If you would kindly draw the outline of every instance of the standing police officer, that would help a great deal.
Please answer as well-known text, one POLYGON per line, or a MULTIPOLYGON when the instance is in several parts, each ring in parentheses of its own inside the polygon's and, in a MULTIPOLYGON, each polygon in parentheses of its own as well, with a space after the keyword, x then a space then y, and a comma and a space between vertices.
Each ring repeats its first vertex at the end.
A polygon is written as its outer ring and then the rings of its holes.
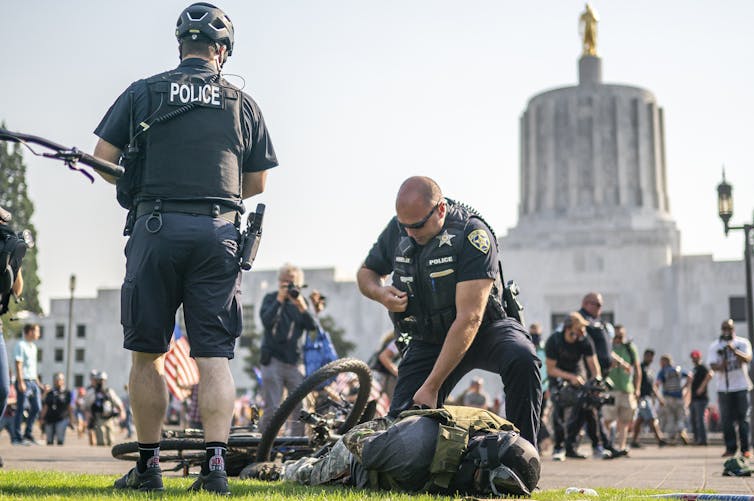
POLYGON ((505 316, 496 282, 498 275, 498 258, 494 234, 483 220, 466 206, 445 198, 436 182, 426 177, 411 177, 401 185, 396 202, 396 214, 378 238, 357 275, 358 285, 364 295, 384 305, 395 319, 397 332, 412 337, 400 367, 390 412, 393 417, 414 405, 436 407, 441 404, 463 376, 473 369, 479 368, 500 374, 506 390, 506 415, 521 431, 521 436, 536 446, 541 401, 540 362, 526 332, 518 322, 505 316), (385 285, 383 279, 392 272, 392 285, 385 285))
POLYGON ((241 333, 240 272, 237 251, 242 200, 264 191, 267 170, 278 164, 259 108, 251 98, 220 77, 220 69, 233 51, 233 24, 225 13, 209 3, 195 3, 181 12, 176 29, 181 63, 176 69, 133 83, 115 102, 94 132, 100 137, 94 156, 116 162, 123 152, 126 175, 118 183, 118 202, 130 209, 130 238, 126 246, 126 277, 122 288, 121 319, 124 329, 124 347, 133 352, 129 387, 140 452, 138 465, 115 483, 115 487, 154 491, 163 490, 159 459, 160 429, 169 401, 164 379, 164 356, 168 349, 177 309, 182 302, 192 355, 196 359, 200 374, 199 401, 208 452, 199 477, 190 489, 228 494, 224 460, 235 392, 228 361, 234 354, 235 338, 241 333))

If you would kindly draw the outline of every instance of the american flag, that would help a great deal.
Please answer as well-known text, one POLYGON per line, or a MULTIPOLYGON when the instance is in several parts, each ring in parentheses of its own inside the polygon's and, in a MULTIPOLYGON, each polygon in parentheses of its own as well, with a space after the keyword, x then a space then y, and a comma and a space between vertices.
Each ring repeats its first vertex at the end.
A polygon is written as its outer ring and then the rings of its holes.
POLYGON ((189 355, 190 351, 190 347, 186 336, 182 334, 180 327, 176 324, 174 330, 170 348, 165 358, 165 378, 169 392, 178 400, 182 401, 190 396, 192 386, 199 382, 199 372, 195 361, 189 355))

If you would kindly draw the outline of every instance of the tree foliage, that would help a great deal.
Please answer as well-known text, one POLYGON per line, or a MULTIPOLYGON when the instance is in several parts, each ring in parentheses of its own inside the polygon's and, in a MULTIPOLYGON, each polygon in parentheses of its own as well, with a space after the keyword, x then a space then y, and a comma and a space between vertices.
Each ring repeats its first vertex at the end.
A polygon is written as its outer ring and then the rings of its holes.
MULTIPOLYGON (((11 227, 16 231, 29 230, 36 241, 37 237, 37 232, 31 221, 34 211, 34 206, 28 195, 26 180, 26 167, 24 163, 20 145, 0 142, 0 206, 9 211, 12 215, 11 227)), ((22 265, 24 285, 23 302, 16 304, 12 299, 10 305, 10 312, 2 319, 11 332, 17 330, 19 326, 10 324, 7 320, 21 310, 27 310, 38 314, 42 313, 38 295, 40 283, 37 262, 38 248, 35 246, 27 251, 22 265)))

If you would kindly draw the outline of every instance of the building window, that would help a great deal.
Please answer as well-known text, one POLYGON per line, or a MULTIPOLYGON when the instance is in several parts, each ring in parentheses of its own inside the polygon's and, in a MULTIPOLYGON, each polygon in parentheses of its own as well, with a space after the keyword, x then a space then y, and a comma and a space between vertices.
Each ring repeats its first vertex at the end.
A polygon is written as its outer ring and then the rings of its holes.
POLYGON ((75 350, 75 361, 78 362, 84 362, 85 360, 85 349, 81 348, 79 348, 75 350))
POLYGON ((86 336, 86 325, 84 324, 78 324, 77 327, 76 334, 77 338, 85 338, 86 336))
POLYGON ((54 355, 54 361, 57 362, 63 362, 64 352, 65 351, 61 348, 55 348, 54 355))
POLYGON ((44 327, 41 325, 39 325, 39 339, 42 339, 44 336, 44 327))
POLYGON ((40 363, 42 362, 43 358, 43 351, 42 349, 38 349, 37 352, 37 362, 40 363))
POLYGON ((729 317, 735 322, 746 322, 746 298, 742 296, 730 296, 729 299, 729 317))
POLYGON ((80 374, 74 374, 74 386, 76 387, 80 387, 84 386, 84 375, 80 374))
POLYGON ((65 338, 65 326, 62 324, 56 324, 55 329, 55 333, 56 331, 55 337, 59 339, 65 338))

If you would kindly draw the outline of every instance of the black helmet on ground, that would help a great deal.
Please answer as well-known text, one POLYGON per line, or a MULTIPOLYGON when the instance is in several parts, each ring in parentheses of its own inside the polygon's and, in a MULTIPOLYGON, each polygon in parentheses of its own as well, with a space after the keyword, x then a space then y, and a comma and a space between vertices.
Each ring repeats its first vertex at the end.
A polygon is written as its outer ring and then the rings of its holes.
POLYGON ((454 485, 459 491, 499 495, 503 494, 528 495, 536 488, 540 475, 540 457, 534 446, 514 431, 501 431, 497 433, 481 435, 471 438, 456 475, 454 485))
POLYGON ((199 2, 191 5, 182 11, 176 24, 176 37, 179 41, 183 38, 190 37, 195 40, 202 36, 210 41, 226 45, 228 57, 232 54, 234 41, 234 29, 230 18, 220 9, 210 3, 199 2))

